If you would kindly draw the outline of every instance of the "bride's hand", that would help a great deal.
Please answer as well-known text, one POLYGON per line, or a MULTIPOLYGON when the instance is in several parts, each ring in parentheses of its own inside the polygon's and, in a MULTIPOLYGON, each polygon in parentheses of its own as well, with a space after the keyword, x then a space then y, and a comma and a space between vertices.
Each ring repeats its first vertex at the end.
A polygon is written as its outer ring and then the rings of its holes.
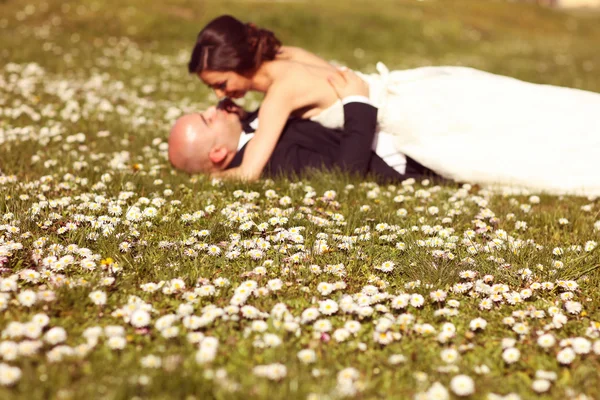
POLYGON ((347 68, 340 68, 337 74, 329 75, 328 81, 335 91, 339 99, 343 99, 350 96, 360 96, 369 97, 369 88, 366 82, 365 82, 353 71, 347 68))
POLYGON ((238 180, 248 182, 255 182, 258 178, 245 173, 240 167, 231 168, 226 170, 212 172, 209 177, 214 178, 225 180, 238 180))

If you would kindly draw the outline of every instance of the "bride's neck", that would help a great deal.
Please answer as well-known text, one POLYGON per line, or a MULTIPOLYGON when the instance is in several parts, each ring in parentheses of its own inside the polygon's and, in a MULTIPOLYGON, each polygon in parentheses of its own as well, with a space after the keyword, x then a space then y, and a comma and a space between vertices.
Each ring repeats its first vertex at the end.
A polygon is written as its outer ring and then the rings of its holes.
POLYGON ((252 89, 258 91, 262 92, 266 92, 270 87, 274 81, 276 77, 276 72, 272 62, 263 62, 253 75, 252 80, 252 89))

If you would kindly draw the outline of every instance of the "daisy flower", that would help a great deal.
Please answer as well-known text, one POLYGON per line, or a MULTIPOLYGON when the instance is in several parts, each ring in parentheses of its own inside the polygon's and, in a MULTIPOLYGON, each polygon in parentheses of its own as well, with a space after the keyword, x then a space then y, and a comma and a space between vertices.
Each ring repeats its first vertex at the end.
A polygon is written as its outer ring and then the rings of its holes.
POLYGON ((473 379, 466 375, 458 375, 453 377, 450 383, 450 387, 453 393, 460 397, 469 396, 475 392, 475 385, 473 379))

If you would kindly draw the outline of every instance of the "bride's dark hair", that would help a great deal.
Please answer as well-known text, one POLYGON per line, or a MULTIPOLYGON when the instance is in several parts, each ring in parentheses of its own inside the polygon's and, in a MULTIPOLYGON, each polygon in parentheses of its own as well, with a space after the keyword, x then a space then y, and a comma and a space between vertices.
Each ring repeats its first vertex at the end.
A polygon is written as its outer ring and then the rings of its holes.
POLYGON ((198 35, 188 66, 189 73, 199 73, 205 70, 220 71, 233 71, 240 74, 257 68, 265 61, 273 60, 281 47, 281 43, 272 32, 257 27, 252 23, 245 24, 230 15, 223 15, 213 20, 204 27, 198 35))

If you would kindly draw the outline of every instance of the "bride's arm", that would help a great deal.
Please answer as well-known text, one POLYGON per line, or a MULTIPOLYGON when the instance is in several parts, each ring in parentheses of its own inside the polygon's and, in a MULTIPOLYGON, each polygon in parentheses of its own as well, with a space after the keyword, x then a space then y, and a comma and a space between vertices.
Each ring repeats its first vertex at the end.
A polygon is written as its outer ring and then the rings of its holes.
POLYGON ((294 97, 284 85, 271 87, 267 93, 259 110, 258 118, 259 122, 259 126, 252 140, 248 142, 241 165, 237 167, 213 174, 214 177, 223 178, 240 179, 250 181, 254 181, 259 178, 266 164, 270 158, 291 112, 296 108, 294 105, 294 97))

